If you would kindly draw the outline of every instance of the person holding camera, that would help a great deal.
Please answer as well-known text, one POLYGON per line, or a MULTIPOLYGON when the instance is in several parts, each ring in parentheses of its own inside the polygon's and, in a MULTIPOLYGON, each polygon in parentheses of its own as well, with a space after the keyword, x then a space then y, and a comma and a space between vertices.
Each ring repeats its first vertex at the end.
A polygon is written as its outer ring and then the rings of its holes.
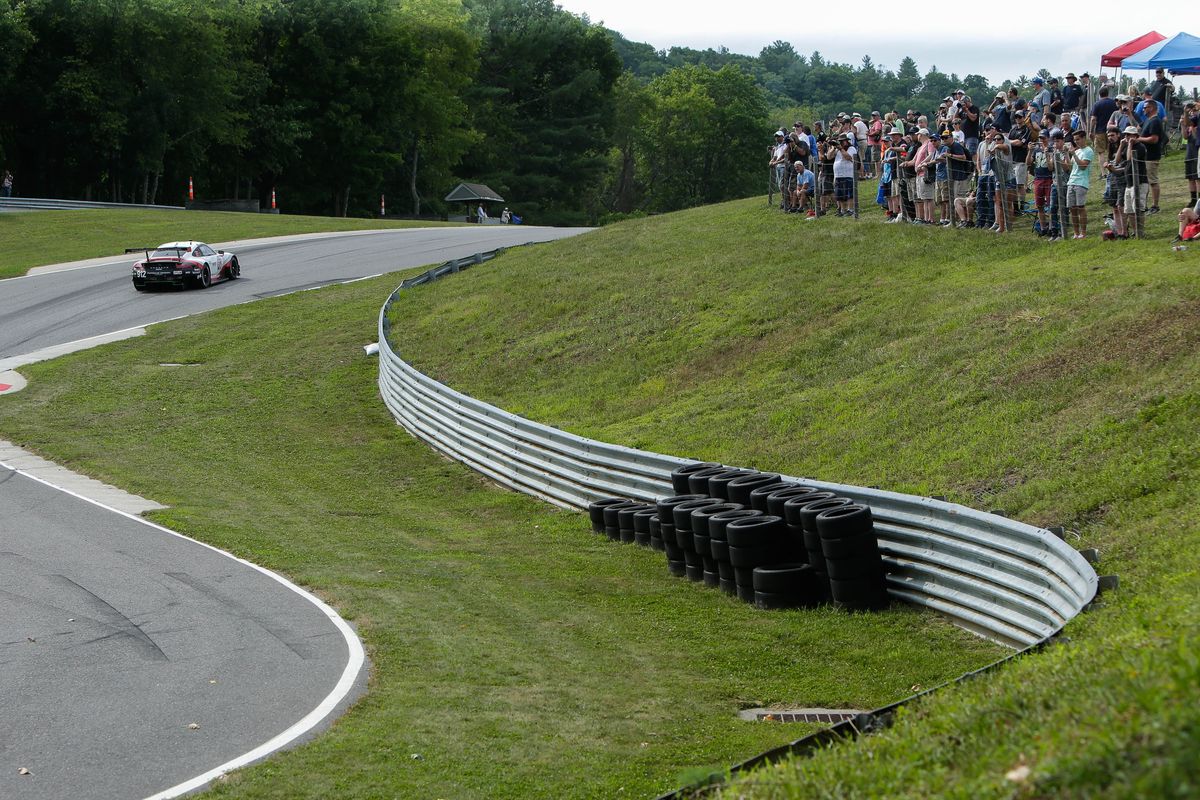
POLYGON ((1049 130, 1042 129, 1039 133, 1037 142, 1030 145, 1026 158, 1026 165, 1033 170, 1034 190, 1034 202, 1038 220, 1036 231, 1039 236, 1050 236, 1050 223, 1047 215, 1053 183, 1052 164, 1052 155, 1049 130))
POLYGON ((855 176, 857 149, 853 144, 849 133, 841 133, 829 150, 833 165, 835 199, 838 207, 837 216, 857 216, 853 206, 855 199, 855 176))
MULTIPOLYGON (((1112 238, 1125 239, 1124 199, 1126 183, 1126 165, 1121 162, 1124 151, 1121 145, 1119 129, 1114 125, 1109 125, 1106 130, 1108 160, 1102 165, 1106 176, 1106 185, 1104 197, 1105 205, 1110 206, 1112 217, 1112 238)), ((1109 239, 1109 234, 1105 232, 1104 236, 1109 239)))
POLYGON ((1090 185, 1090 163, 1095 157, 1093 149, 1088 145, 1086 131, 1076 129, 1072 134, 1072 143, 1064 147, 1069 157, 1071 168, 1067 188, 1067 205, 1071 218, 1074 239, 1085 239, 1087 234, 1087 222, 1086 198, 1090 185))

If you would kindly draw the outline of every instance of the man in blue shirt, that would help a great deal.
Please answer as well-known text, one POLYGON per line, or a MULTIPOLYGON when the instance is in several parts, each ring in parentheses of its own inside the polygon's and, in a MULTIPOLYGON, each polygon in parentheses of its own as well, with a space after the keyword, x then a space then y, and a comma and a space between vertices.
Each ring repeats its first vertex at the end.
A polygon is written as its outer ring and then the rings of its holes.
POLYGON ((1154 103, 1157 109, 1157 114, 1160 120, 1166 119, 1166 110, 1164 105, 1160 102, 1153 99, 1153 94, 1152 90, 1148 88, 1143 93, 1143 100, 1137 104, 1134 110, 1134 115, 1139 123, 1143 123, 1147 120, 1148 115, 1145 109, 1148 104, 1154 103))
MULTIPOLYGON (((792 195, 792 210, 797 213, 805 207, 813 195, 815 187, 815 177, 812 171, 806 170, 803 161, 795 161, 793 166, 795 171, 792 195)), ((815 213, 811 207, 807 209, 807 218, 815 218, 815 213)))

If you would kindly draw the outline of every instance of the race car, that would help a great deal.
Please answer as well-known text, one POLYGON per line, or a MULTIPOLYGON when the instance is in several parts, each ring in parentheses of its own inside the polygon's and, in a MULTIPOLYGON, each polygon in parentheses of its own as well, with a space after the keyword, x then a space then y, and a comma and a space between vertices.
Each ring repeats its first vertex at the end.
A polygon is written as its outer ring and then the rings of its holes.
POLYGON ((151 286, 168 285, 180 287, 191 285, 206 288, 216 281, 237 279, 240 275, 240 265, 236 255, 223 251, 217 251, 205 243, 193 241, 163 243, 152 250, 148 248, 132 248, 125 252, 145 251, 147 257, 134 263, 132 270, 132 281, 136 291, 142 291, 151 286))

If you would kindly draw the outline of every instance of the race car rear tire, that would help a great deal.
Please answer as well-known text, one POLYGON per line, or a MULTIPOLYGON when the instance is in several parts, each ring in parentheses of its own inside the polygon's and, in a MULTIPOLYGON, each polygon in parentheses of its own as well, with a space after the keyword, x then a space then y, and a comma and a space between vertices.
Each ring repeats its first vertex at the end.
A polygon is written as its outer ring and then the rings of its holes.
POLYGON ((136 291, 141 292, 145 291, 146 287, 144 283, 133 282, 133 285, 136 291))
POLYGON ((227 273, 230 280, 236 279, 240 277, 240 265, 236 256, 234 256, 229 266, 227 273))
POLYGON ((200 288, 205 289, 210 287, 212 283, 211 276, 209 269, 206 266, 202 271, 199 281, 200 288))

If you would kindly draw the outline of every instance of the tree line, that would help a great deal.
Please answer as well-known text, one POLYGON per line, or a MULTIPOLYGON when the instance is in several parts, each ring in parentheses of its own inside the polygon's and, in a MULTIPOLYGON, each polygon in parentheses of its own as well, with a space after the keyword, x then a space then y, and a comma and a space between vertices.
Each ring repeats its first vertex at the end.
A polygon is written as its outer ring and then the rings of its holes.
POLYGON ((817 52, 801 56, 789 42, 775 41, 754 57, 717 49, 654 49, 558 8, 551 0, 2 0, 0 9, 0 165, 16 174, 19 195, 181 205, 192 178, 198 198, 268 198, 274 188, 289 212, 370 216, 386 193, 389 210, 413 215, 446 213, 442 197, 459 180, 487 183, 534 223, 592 223, 614 215, 665 211, 747 195, 764 185, 766 154, 774 126, 854 110, 930 110, 956 87, 984 99, 995 91, 983 76, 921 72, 908 57, 893 72, 864 57, 858 66, 828 62, 817 52))

